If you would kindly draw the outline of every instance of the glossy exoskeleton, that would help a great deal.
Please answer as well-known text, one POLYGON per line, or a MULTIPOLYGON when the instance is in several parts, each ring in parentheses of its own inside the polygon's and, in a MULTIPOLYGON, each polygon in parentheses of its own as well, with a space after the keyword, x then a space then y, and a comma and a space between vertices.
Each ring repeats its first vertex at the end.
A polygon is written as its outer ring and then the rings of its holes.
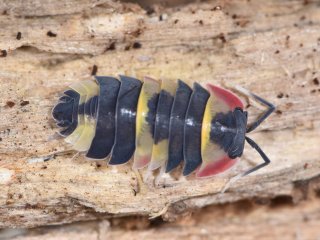
POLYGON ((247 175, 267 165, 270 161, 266 155, 255 142, 245 135, 260 125, 275 109, 273 105, 253 93, 248 94, 267 107, 267 111, 256 121, 251 124, 247 124, 248 114, 244 109, 242 102, 235 94, 222 88, 209 84, 204 87, 195 82, 192 89, 184 81, 157 81, 147 77, 142 81, 131 77, 121 76, 117 79, 112 77, 96 76, 94 81, 81 81, 72 85, 66 90, 53 110, 52 114, 58 126, 62 128, 60 134, 65 137, 65 141, 71 144, 75 150, 86 153, 86 157, 93 159, 107 159, 110 165, 124 164, 133 158, 133 168, 139 169, 147 166, 149 170, 162 168, 168 173, 184 161, 183 175, 188 175, 194 171, 199 178, 211 176, 224 172, 232 167, 243 152, 246 141, 260 154, 264 162, 245 172, 241 175, 247 175))

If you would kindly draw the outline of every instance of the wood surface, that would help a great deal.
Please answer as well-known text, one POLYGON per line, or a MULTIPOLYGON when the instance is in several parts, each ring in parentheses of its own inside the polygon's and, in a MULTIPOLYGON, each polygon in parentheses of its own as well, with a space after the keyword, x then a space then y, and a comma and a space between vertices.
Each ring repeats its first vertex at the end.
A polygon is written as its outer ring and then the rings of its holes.
MULTIPOLYGON (((283 223, 286 215, 295 219, 284 230, 279 225, 279 233, 294 232, 292 226, 307 226, 302 231, 309 236, 317 231, 312 228, 312 224, 319 225, 319 199, 316 193, 319 187, 309 190, 309 181, 319 180, 320 128, 320 1, 276 0, 267 1, 251 0, 199 1, 161 6, 158 0, 142 9, 137 3, 90 0, 68 1, 15 0, 11 1, 0 1, 0 144, 0 227, 31 227, 128 216, 140 216, 144 219, 160 216, 166 221, 173 221, 191 210, 203 208, 203 218, 200 213, 190 222, 200 220, 199 226, 217 223, 214 213, 224 203, 224 214, 228 216, 229 208, 240 208, 240 216, 244 218, 243 225, 254 231, 249 218, 256 213, 241 213, 241 201, 274 199, 285 196, 292 200, 292 206, 286 207, 279 213, 267 207, 254 207, 262 215, 256 218, 260 228, 276 219, 283 223), (146 75, 159 79, 181 79, 187 82, 211 83, 232 89, 239 85, 274 103, 277 111, 250 136, 259 143, 272 161, 269 166, 232 184, 225 193, 220 193, 230 178, 261 162, 260 157, 247 146, 239 164, 232 172, 210 179, 198 180, 193 176, 183 179, 180 168, 170 175, 159 177, 156 173, 153 181, 139 181, 146 172, 135 173, 129 164, 117 167, 109 167, 105 161, 96 162, 70 151, 70 147, 56 135, 57 130, 50 113, 60 94, 70 83, 91 78, 93 73, 114 76, 124 74, 141 78, 146 75), (305 211, 316 212, 310 219, 310 225, 301 220, 305 211), (311 200, 304 195, 309 193, 315 195, 311 200)), ((143 230, 134 233, 136 238, 156 234, 173 234, 177 239, 188 236, 201 240, 202 230, 194 226, 183 226, 187 233, 182 233, 176 225, 167 223, 160 227, 143 230)), ((222 234, 234 230, 240 234, 242 230, 234 220, 221 218, 220 227, 208 230, 210 234, 222 234)), ((239 93, 249 112, 249 121, 255 119, 264 108, 239 93)), ((122 230, 111 229, 110 234, 118 238, 122 230)), ((233 212, 238 222, 238 212, 233 212)))

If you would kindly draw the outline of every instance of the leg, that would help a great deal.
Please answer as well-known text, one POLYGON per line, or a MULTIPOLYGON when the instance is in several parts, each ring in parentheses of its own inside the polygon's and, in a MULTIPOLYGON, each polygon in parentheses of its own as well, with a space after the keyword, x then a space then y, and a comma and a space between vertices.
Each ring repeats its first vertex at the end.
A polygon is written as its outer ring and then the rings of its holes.
POLYGON ((260 155, 264 161, 264 162, 250 169, 243 173, 237 175, 229 180, 224 187, 221 192, 222 195, 230 186, 232 184, 241 178, 258 170, 268 165, 270 162, 269 158, 266 155, 256 143, 251 139, 247 137, 245 137, 247 142, 251 145, 250 146, 254 148, 260 155))
POLYGON ((247 142, 258 152, 264 161, 264 162, 243 173, 242 176, 245 176, 262 168, 268 165, 270 162, 269 158, 266 155, 256 143, 251 139, 247 137, 245 137, 247 142))
POLYGON ((138 194, 145 194, 148 190, 145 184, 140 172, 138 171, 140 170, 135 169, 133 170, 135 175, 136 175, 137 184, 135 190, 134 188, 135 194, 135 195, 138 194))
MULTIPOLYGON (((252 131, 258 127, 275 109, 275 106, 264 99, 252 93, 249 93, 250 95, 251 96, 264 105, 268 107, 267 111, 256 121, 248 126, 246 132, 248 133, 252 131)), ((251 145, 250 142, 249 144, 251 145)))

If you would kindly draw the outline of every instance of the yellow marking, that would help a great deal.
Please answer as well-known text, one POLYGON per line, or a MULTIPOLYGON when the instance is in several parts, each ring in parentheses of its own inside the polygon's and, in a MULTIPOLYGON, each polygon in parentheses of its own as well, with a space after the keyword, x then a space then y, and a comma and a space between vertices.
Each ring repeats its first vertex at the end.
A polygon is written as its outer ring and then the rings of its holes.
POLYGON ((74 144, 79 138, 80 137, 85 126, 82 124, 80 124, 78 123, 77 127, 69 136, 65 138, 65 142, 69 143, 70 144, 74 144))
POLYGON ((85 101, 86 97, 86 89, 81 85, 83 84, 77 83, 72 83, 74 84, 70 85, 70 88, 79 93, 80 95, 79 105, 85 101))
POLYGON ((211 94, 207 102, 204 114, 202 123, 201 138, 201 149, 202 163, 200 167, 199 172, 203 171, 206 168, 226 155, 223 149, 220 148, 220 146, 210 141, 211 123, 213 118, 215 118, 217 113, 222 112, 226 112, 227 108, 226 104, 219 99, 211 92, 211 94))
MULTIPOLYGON (((168 159, 168 139, 163 139, 165 140, 162 140, 156 144, 154 143, 152 148, 152 152, 150 164, 148 169, 150 170, 154 170, 165 165, 168 159)), ((161 83, 161 90, 165 90, 167 92, 172 96, 174 96, 176 91, 177 85, 177 81, 171 81, 167 79, 163 79, 161 83)))
POLYGON ((154 95, 154 94, 159 92, 159 82, 155 80, 149 78, 145 78, 142 87, 138 101, 137 111, 136 124, 136 149, 134 155, 134 159, 133 168, 141 168, 145 166, 149 161, 152 152, 153 142, 152 136, 150 131, 148 123, 146 120, 149 111, 148 106, 148 102, 154 95))
MULTIPOLYGON (((85 114, 84 116, 84 120, 85 124, 82 132, 80 136, 76 142, 74 143, 73 148, 78 151, 87 151, 89 148, 91 144, 93 138, 95 134, 96 122, 96 120, 85 114)), ((98 86, 92 81, 83 81, 79 83, 83 86, 82 87, 86 90, 86 97, 85 102, 87 102, 94 96, 98 94, 98 90, 99 90, 98 86)))
POLYGON ((93 81, 89 80, 85 81, 82 81, 81 84, 86 87, 86 88, 88 92, 86 93, 89 95, 89 99, 94 96, 95 96, 99 94, 99 87, 97 83, 93 81))
POLYGON ((208 144, 210 144, 210 137, 211 125, 212 115, 211 111, 212 105, 212 97, 210 96, 207 102, 204 114, 202 123, 201 138, 201 152, 204 152, 208 144))
POLYGON ((171 94, 173 96, 174 96, 176 91, 177 85, 177 81, 167 80, 169 79, 165 79, 161 81, 161 89, 165 90, 171 94))
POLYGON ((145 122, 145 118, 147 114, 148 110, 147 103, 147 101, 145 93, 143 86, 138 100, 137 112, 136 123, 136 137, 140 136, 142 128, 143 125, 144 127, 145 122))
POLYGON ((157 144, 153 144, 152 153, 152 158, 150 164, 148 168, 150 170, 154 170, 160 167, 166 166, 165 165, 168 159, 168 140, 166 139, 161 141, 157 144))
MULTIPOLYGON (((213 153, 208 152, 208 148, 212 150, 209 151, 215 150, 219 150, 220 149, 215 146, 211 146, 214 144, 210 142, 211 121, 216 117, 217 113, 221 112, 225 113, 228 111, 228 107, 224 102, 217 98, 213 92, 210 92, 210 96, 207 102, 205 110, 202 124, 201 137, 201 151, 202 155, 204 155, 208 154, 208 158, 211 158, 213 153)), ((204 159, 203 162, 205 162, 204 159)))

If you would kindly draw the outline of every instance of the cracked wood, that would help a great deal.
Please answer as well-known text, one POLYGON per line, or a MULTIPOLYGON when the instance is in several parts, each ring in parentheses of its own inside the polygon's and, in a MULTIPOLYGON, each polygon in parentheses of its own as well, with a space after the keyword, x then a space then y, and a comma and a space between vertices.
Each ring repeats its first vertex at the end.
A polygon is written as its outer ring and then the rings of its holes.
MULTIPOLYGON (((0 16, 0 49, 8 53, 0 58, 0 187, 0 227, 17 226, 29 227, 105 217, 130 215, 163 216, 177 208, 185 209, 255 197, 270 198, 280 195, 292 196, 298 182, 310 179, 319 175, 319 137, 320 129, 319 86, 315 79, 320 79, 319 69, 320 65, 320 8, 317 1, 310 1, 307 5, 300 1, 270 1, 267 6, 259 1, 211 1, 174 8, 161 9, 150 15, 136 5, 122 3, 111 11, 109 5, 96 5, 94 1, 83 1, 74 11, 68 6, 62 11, 49 10, 43 17, 36 9, 31 16, 24 13, 18 1, 14 1, 15 7, 0 16), (210 82, 230 88, 240 85, 265 98, 277 106, 277 111, 251 136, 261 145, 272 161, 271 165, 255 174, 244 178, 233 184, 224 195, 219 193, 230 177, 259 162, 259 157, 247 147, 240 164, 232 173, 215 178, 200 181, 190 177, 181 179, 181 170, 177 170, 171 177, 163 178, 157 186, 150 183, 139 183, 137 174, 131 170, 131 164, 114 168, 107 166, 105 162, 95 162, 84 159, 82 155, 73 158, 74 153, 54 155, 54 160, 43 162, 39 161, 55 153, 70 150, 62 139, 54 137, 56 129, 50 116, 50 112, 60 93, 72 82, 90 78, 94 65, 98 75, 110 75, 125 74, 138 77, 148 75, 155 78, 182 79, 190 83, 196 81, 201 83, 210 82), (92 3, 90 8, 85 7, 88 2, 92 3), (21 31, 20 40, 15 36, 21 31)), ((248 103, 249 121, 258 115, 261 110, 260 106, 243 98, 248 103)), ((7 9, 5 4, 1 2, 0 9, 7 9)))

